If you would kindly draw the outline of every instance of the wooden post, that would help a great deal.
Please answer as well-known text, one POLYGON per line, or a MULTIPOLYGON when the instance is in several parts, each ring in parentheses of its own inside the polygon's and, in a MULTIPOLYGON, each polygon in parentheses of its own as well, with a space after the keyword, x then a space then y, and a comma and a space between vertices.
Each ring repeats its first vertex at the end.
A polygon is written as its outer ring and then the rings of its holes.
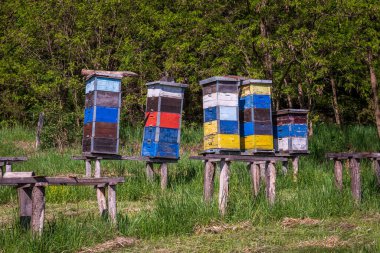
POLYGON ((248 167, 250 174, 252 186, 252 192, 253 198, 257 197, 259 193, 260 185, 260 168, 259 164, 252 162, 251 161, 248 165, 248 167))
POLYGON ((228 161, 223 160, 219 163, 221 163, 220 181, 219 192, 219 210, 221 214, 221 215, 225 215, 227 207, 229 188, 229 168, 230 162, 228 161))
POLYGON ((260 172, 260 176, 262 181, 265 182, 266 178, 266 162, 263 163, 262 161, 260 164, 259 162, 260 172))
POLYGON ((86 174, 86 177, 91 177, 91 161, 90 159, 86 159, 85 162, 86 172, 85 176, 86 174))
POLYGON ((292 158, 293 172, 293 179, 296 183, 297 179, 299 166, 299 156, 295 156, 292 158))
MULTIPOLYGON (((104 217, 107 215, 106 197, 105 194, 105 187, 103 186, 96 186, 97 198, 99 211, 101 216, 104 217)), ((100 159, 96 159, 95 164, 95 178, 97 178, 101 177, 101 170, 100 159)))
POLYGON ((273 205, 275 201, 275 187, 276 175, 276 171, 274 162, 269 162, 268 167, 266 171, 266 195, 270 205, 273 205))
POLYGON ((335 180, 335 184, 339 191, 342 191, 343 187, 343 174, 342 176, 343 169, 343 165, 341 161, 342 160, 335 159, 334 162, 334 170, 335 180))
POLYGON ((32 214, 32 187, 19 187, 17 190, 18 194, 19 208, 19 212, 20 224, 22 228, 27 229, 30 227, 31 220, 32 214))
POLYGON ((0 178, 4 177, 3 176, 4 170, 3 169, 4 163, 2 162, 0 162, 0 178))
POLYGON ((111 185, 111 183, 108 187, 108 207, 109 217, 112 223, 115 224, 117 223, 116 216, 117 212, 116 197, 116 185, 111 185))
POLYGON ((211 161, 207 160, 205 162, 204 187, 204 201, 208 203, 211 202, 213 194, 214 188, 214 181, 215 167, 213 163, 211 161))
POLYGON ((161 189, 164 190, 167 188, 168 182, 168 174, 167 163, 163 163, 160 165, 161 177, 161 189))
POLYGON ((38 149, 40 145, 40 137, 43 125, 44 114, 42 111, 39 115, 39 117, 36 133, 36 139, 35 148, 38 149))
POLYGON ((45 204, 45 188, 44 184, 35 184, 32 191, 32 216, 31 220, 32 234, 40 236, 42 233, 44 224, 45 204))
POLYGON ((149 162, 147 162, 146 165, 146 176, 148 181, 152 182, 154 178, 154 176, 153 163, 149 162))
POLYGON ((351 189, 354 200, 355 198, 356 203, 360 203, 361 199, 361 187, 360 168, 360 163, 358 159, 356 158, 352 158, 350 159, 351 179, 351 189))
POLYGON ((5 164, 6 168, 6 172, 12 172, 12 166, 11 162, 7 161, 9 162, 6 162, 6 166, 5 164))
POLYGON ((380 188, 380 160, 379 160, 375 158, 373 161, 373 163, 375 174, 377 179, 377 183, 380 188))
POLYGON ((285 176, 287 174, 288 170, 288 161, 283 161, 282 164, 282 172, 285 176))

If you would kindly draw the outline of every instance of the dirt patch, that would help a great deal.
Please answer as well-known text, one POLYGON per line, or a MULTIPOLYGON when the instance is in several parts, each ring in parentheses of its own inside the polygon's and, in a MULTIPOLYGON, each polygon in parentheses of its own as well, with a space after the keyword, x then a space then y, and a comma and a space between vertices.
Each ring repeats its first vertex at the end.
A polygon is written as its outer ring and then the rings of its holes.
POLYGON ((281 223, 282 227, 285 228, 290 228, 301 225, 316 225, 322 222, 321 221, 321 220, 309 218, 301 218, 303 219, 297 218, 293 218, 285 217, 281 223))
POLYGON ((346 243, 345 241, 341 241, 339 237, 337 236, 330 236, 320 240, 310 240, 301 242, 297 244, 297 248, 313 247, 332 248, 340 247, 345 245, 346 243))
POLYGON ((77 252, 79 253, 99 253, 126 247, 131 246, 133 246, 137 241, 137 239, 129 237, 117 237, 113 239, 100 244, 94 245, 93 247, 89 248, 85 248, 80 251, 77 252))
POLYGON ((236 224, 228 224, 218 223, 206 226, 198 226, 200 225, 195 226, 194 231, 195 234, 204 234, 208 233, 217 234, 221 233, 225 231, 234 231, 239 230, 246 229, 252 226, 251 223, 252 222, 247 221, 245 222, 244 222, 236 224))

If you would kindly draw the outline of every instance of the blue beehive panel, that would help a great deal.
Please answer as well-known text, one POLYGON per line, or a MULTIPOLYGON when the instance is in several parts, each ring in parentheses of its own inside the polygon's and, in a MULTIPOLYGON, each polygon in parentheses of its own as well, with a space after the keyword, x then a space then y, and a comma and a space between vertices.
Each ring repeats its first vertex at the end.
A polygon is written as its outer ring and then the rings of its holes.
POLYGON ((178 143, 178 141, 179 129, 165 128, 160 128, 159 133, 159 142, 172 143, 178 143))
POLYGON ((238 109, 237 107, 225 106, 219 106, 219 119, 221 120, 238 121, 238 109))
POLYGON ((101 77, 97 77, 96 80, 96 90, 102 91, 119 92, 120 92, 121 81, 118 79, 107 78, 101 77))
POLYGON ((204 122, 207 122, 212 121, 217 119, 217 108, 215 107, 211 107, 204 109, 204 122))
POLYGON ((86 108, 85 111, 84 124, 86 124, 93 121, 97 122, 114 123, 118 123, 118 119, 119 109, 117 108, 106 107, 102 107, 98 106, 100 107, 96 107, 96 112, 95 119, 93 118, 94 108, 95 107, 86 108))
POLYGON ((154 158, 155 157, 167 158, 178 159, 179 157, 179 144, 175 143, 156 142, 144 141, 142 147, 142 156, 150 157, 154 158))
POLYGON ((233 121, 221 120, 219 121, 220 127, 220 133, 223 134, 238 134, 239 132, 239 125, 238 121, 233 121))
POLYGON ((251 96, 253 96, 253 103, 254 105, 259 104, 271 104, 271 100, 270 95, 259 95, 255 94, 251 96))
POLYGON ((144 141, 153 141, 155 140, 156 132, 156 127, 145 127, 144 130, 144 141))
POLYGON ((307 137, 307 125, 301 124, 290 124, 286 125, 274 126, 274 134, 275 138, 295 137, 307 137))
POLYGON ((247 96, 239 98, 239 107, 241 110, 246 109, 252 108, 253 107, 253 103, 252 96, 247 96))
POLYGON ((246 136, 253 135, 254 133, 254 123, 252 122, 244 122, 240 124, 240 136, 246 136))

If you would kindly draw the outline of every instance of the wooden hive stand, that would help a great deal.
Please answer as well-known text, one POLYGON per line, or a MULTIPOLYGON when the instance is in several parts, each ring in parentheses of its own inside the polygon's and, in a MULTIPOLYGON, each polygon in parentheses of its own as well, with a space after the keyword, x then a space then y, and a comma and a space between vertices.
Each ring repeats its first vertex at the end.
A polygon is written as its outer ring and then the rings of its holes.
POLYGON ((27 157, 0 157, 0 178, 3 177, 4 174, 8 172, 12 172, 12 164, 15 163, 20 162, 27 161, 27 157))
POLYGON ((274 205, 276 192, 275 186, 276 178, 276 172, 275 163, 278 161, 286 161, 288 158, 271 156, 258 156, 234 155, 212 154, 202 154, 204 155, 190 157, 190 159, 201 160, 205 161, 204 184, 204 201, 209 203, 212 199, 214 187, 215 164, 219 161, 221 171, 219 181, 219 197, 218 202, 219 206, 219 210, 222 215, 226 215, 229 191, 229 182, 230 166, 231 162, 247 162, 248 171, 249 171, 252 183, 252 193, 254 198, 258 195, 260 187, 260 177, 262 177, 261 173, 265 171, 266 191, 266 196, 270 205, 274 205))
POLYGON ((371 159, 373 163, 373 167, 379 188, 380 186, 380 153, 364 152, 358 152, 356 153, 327 153, 326 158, 334 161, 334 168, 335 184, 339 191, 343 191, 343 161, 349 161, 348 165, 350 170, 351 185, 351 189, 352 195, 356 202, 360 203, 362 197, 361 182, 360 159, 371 159))
POLYGON ((302 152, 304 153, 276 153, 275 156, 280 157, 286 158, 286 160, 282 162, 282 172, 285 174, 287 174, 289 166, 289 160, 291 161, 293 170, 293 179, 296 183, 298 177, 299 167, 299 160, 301 156, 304 156, 310 154, 307 152, 308 153, 302 152))

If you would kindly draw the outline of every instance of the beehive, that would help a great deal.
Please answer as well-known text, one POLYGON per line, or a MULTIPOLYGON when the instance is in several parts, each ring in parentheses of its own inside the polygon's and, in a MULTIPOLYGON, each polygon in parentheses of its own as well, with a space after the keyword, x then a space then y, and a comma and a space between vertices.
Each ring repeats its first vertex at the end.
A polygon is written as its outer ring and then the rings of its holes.
POLYGON ((116 77, 112 75, 107 76, 99 75, 89 75, 86 80, 84 123, 82 147, 83 153, 106 154, 118 154, 119 140, 119 123, 121 99, 121 77, 116 77))
POLYGON ((216 76, 200 81, 203 92, 204 132, 204 148, 205 152, 214 153, 233 151, 240 151, 240 146, 238 104, 238 89, 240 81, 236 78, 216 76))
POLYGON ((155 81, 146 84, 148 89, 147 98, 145 118, 145 123, 141 155, 146 157, 155 158, 161 158, 178 159, 179 157, 181 118, 184 96, 184 89, 189 85, 179 83, 164 81, 155 81))
POLYGON ((275 139, 274 143, 276 152, 285 153, 308 153, 308 125, 307 118, 308 110, 300 109, 286 109, 284 110, 280 110, 274 113, 273 112, 274 130, 274 135, 275 139))
POLYGON ((272 80, 265 80, 249 79, 242 81, 240 89, 239 107, 240 113, 240 126, 241 150, 248 153, 265 152, 273 152, 274 148, 273 139, 273 131, 271 111, 271 90, 272 80))

